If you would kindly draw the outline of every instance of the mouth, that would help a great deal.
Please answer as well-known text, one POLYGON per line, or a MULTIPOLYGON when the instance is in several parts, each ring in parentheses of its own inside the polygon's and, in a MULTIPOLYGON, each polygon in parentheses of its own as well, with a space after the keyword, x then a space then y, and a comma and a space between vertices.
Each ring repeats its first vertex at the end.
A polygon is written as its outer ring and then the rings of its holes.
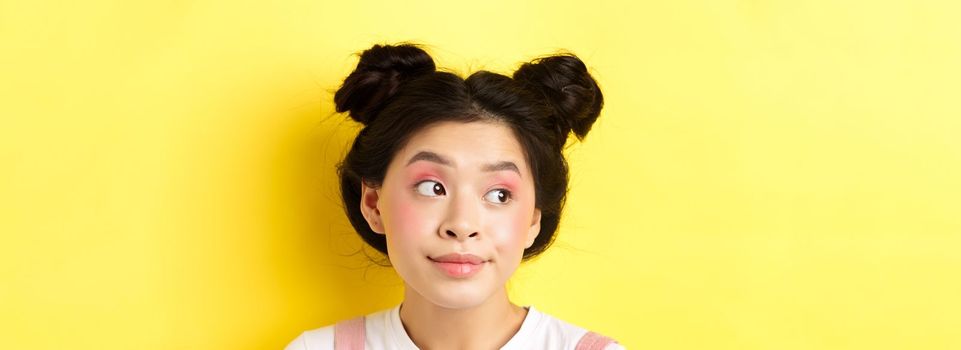
POLYGON ((437 262, 450 263, 464 263, 478 265, 487 262, 487 259, 485 259, 473 254, 468 254, 453 253, 434 257, 427 256, 432 260, 437 262))
POLYGON ((464 256, 454 256, 449 255, 441 257, 435 258, 428 257, 432 264, 449 277, 460 279, 468 278, 478 273, 487 265, 487 261, 475 256, 470 255, 464 256))

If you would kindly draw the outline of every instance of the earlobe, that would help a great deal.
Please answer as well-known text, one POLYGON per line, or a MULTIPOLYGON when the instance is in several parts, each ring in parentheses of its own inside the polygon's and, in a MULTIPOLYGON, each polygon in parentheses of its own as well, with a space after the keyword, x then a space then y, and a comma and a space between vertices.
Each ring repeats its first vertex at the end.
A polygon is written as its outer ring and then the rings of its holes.
POLYGON ((377 205, 379 200, 379 192, 378 190, 368 186, 366 184, 362 184, 362 197, 360 203, 361 211, 373 232, 380 234, 384 234, 383 222, 377 205))
POLYGON ((532 223, 529 229, 526 245, 526 248, 530 248, 533 244, 537 236, 539 235, 541 226, 541 210, 535 208, 532 223))

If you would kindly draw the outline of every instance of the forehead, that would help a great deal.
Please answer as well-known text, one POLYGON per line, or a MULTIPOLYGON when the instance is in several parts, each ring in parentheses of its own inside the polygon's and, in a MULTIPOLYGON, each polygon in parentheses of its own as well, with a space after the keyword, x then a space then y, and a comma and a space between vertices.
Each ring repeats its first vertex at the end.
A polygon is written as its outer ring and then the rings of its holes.
POLYGON ((511 129, 503 124, 495 122, 478 121, 476 122, 442 122, 430 125, 412 135, 405 145, 394 157, 394 162, 401 166, 405 165, 409 159, 419 152, 426 151, 434 152, 452 160, 457 166, 470 167, 480 164, 502 161, 509 161, 515 163, 522 173, 530 173, 525 161, 523 149, 511 129))

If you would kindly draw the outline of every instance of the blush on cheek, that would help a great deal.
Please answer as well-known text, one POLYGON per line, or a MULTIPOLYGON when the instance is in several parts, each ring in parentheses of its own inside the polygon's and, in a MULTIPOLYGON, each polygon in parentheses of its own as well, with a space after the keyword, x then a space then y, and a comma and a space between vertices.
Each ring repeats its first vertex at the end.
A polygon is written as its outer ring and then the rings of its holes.
POLYGON ((525 214, 523 215, 517 215, 514 220, 513 224, 518 233, 517 235, 519 243, 523 246, 526 242, 532 218, 525 214))
POLYGON ((398 196, 393 196, 390 202, 391 212, 393 212, 391 226, 392 234, 396 234, 402 236, 406 236, 415 235, 421 232, 425 231, 426 220, 416 206, 417 204, 411 198, 400 195, 398 196))
POLYGON ((505 215, 501 217, 501 225, 504 225, 504 231, 505 236, 504 240, 510 244, 515 249, 524 249, 525 247, 530 227, 533 221, 533 208, 524 205, 515 206, 508 212, 504 212, 505 215))

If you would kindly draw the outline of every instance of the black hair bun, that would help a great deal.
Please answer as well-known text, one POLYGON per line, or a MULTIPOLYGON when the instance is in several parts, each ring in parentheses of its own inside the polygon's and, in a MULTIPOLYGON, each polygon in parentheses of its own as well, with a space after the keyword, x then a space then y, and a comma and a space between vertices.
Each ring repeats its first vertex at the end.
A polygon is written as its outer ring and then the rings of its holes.
POLYGON ((435 71, 435 65, 430 55, 420 48, 410 44, 395 45, 375 45, 361 53, 359 62, 356 68, 345 80, 334 96, 337 112, 343 112, 348 111, 351 118, 366 125, 372 122, 380 108, 388 99, 396 93, 401 84, 414 77, 435 71))
POLYGON ((513 78, 526 88, 542 95, 549 106, 553 109, 555 126, 562 140, 566 139, 568 135, 572 130, 579 139, 583 139, 589 131, 599 115, 603 105, 603 97, 600 89, 596 82, 589 73, 585 65, 579 58, 572 54, 563 54, 538 59, 524 64, 513 74, 513 78))

